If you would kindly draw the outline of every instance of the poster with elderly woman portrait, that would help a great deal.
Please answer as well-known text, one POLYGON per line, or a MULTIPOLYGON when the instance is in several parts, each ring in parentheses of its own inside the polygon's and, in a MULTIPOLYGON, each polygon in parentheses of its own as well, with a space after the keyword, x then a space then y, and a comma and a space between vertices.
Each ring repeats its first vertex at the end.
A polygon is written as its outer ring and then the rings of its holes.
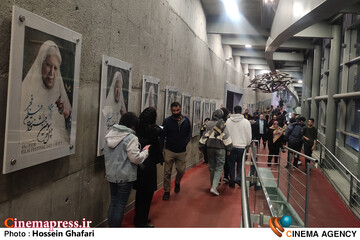
POLYGON ((188 93, 183 93, 182 96, 182 113, 183 115, 189 117, 187 118, 191 119, 190 114, 191 116, 191 111, 190 113, 191 107, 191 103, 190 105, 191 99, 191 95, 187 94, 188 93))
POLYGON ((217 103, 216 105, 216 100, 212 99, 214 100, 210 100, 210 118, 211 118, 213 113, 214 113, 217 108, 216 107, 217 103))
POLYGON ((144 75, 143 78, 142 92, 142 96, 141 113, 145 108, 150 107, 154 107, 156 110, 158 106, 159 88, 160 79, 156 78, 157 77, 148 76, 144 75))
POLYGON ((23 9, 14 6, 13 11, 11 49, 8 94, 3 173, 7 173, 38 164, 75 153, 77 109, 81 48, 82 35, 78 33, 49 21, 23 9))
POLYGON ((201 119, 201 105, 202 101, 201 98, 198 98, 194 99, 193 117, 193 125, 192 129, 193 129, 192 135, 193 137, 199 135, 200 133, 200 129, 202 124, 201 119))
POLYGON ((177 98, 178 94, 178 90, 174 87, 170 86, 166 86, 165 105, 165 118, 166 118, 172 115, 171 110, 171 104, 174 102, 178 101, 177 98))
POLYGON ((102 63, 101 89, 100 96, 99 126, 98 133, 98 144, 97 155, 99 156, 103 155, 103 150, 105 142, 105 136, 111 129, 114 124, 119 124, 122 115, 123 115, 129 110, 129 89, 131 89, 131 73, 132 65, 118 59, 107 56, 103 56, 102 63))
POLYGON ((201 119, 205 120, 207 118, 211 118, 210 111, 210 103, 208 99, 205 99, 203 102, 203 118, 201 119))

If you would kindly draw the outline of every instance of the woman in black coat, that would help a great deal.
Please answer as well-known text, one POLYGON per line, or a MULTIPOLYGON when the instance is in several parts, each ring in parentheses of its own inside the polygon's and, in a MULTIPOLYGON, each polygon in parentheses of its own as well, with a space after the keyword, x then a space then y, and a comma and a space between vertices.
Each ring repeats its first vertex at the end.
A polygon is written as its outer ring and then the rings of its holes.
POLYGON ((154 227, 150 224, 149 215, 150 207, 154 192, 157 190, 157 164, 164 161, 162 152, 163 144, 159 139, 163 139, 164 132, 156 123, 156 109, 152 107, 148 107, 140 114, 139 121, 140 119, 139 127, 137 131, 137 135, 142 148, 147 145, 151 145, 149 149, 149 156, 142 164, 138 166, 137 176, 137 180, 134 184, 134 189, 136 189, 135 206, 135 214, 134 223, 135 227, 154 227))
POLYGON ((284 129, 280 128, 278 122, 276 121, 274 121, 273 125, 269 128, 268 133, 268 145, 269 151, 268 162, 268 166, 271 166, 271 162, 273 157, 275 158, 275 163, 278 163, 278 157, 280 150, 280 149, 283 145, 283 138, 284 129))

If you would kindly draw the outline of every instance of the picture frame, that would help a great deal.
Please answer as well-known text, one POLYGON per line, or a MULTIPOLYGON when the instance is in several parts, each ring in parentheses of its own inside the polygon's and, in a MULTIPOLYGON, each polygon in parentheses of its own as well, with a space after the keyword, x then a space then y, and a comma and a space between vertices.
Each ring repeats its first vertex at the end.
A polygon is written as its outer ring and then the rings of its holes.
POLYGON ((193 108, 193 124, 192 131, 193 129, 192 136, 193 137, 194 137, 200 134, 200 129, 202 124, 201 119, 201 107, 202 99, 200 98, 195 98, 193 102, 194 107, 193 108))
POLYGON ((188 117, 191 122, 191 95, 186 93, 182 93, 182 103, 181 101, 182 109, 182 114, 187 117, 188 117))
POLYGON ((155 77, 144 75, 143 74, 142 92, 142 96, 141 113, 145 108, 149 107, 153 107, 158 110, 159 99, 160 93, 160 89, 159 82, 160 84, 160 79, 155 77))
POLYGON ((130 102, 130 93, 132 81, 132 64, 123 61, 109 56, 103 55, 102 60, 101 88, 100 97, 99 116, 98 139, 97 156, 102 156, 105 144, 105 135, 111 130, 112 126, 119 123, 121 116, 131 109, 130 102))
POLYGON ((211 118, 210 109, 210 103, 208 99, 204 99, 203 102, 203 113, 202 118, 203 122, 206 118, 211 118))
POLYGON ((217 108, 217 104, 216 100, 212 99, 211 101, 210 99, 210 120, 212 116, 212 115, 215 111, 217 108))
POLYGON ((176 101, 177 101, 178 96, 178 92, 177 88, 176 88, 172 86, 166 86, 165 103, 165 107, 164 118, 166 118, 172 115, 171 110, 171 104, 176 101))
POLYGON ((4 150, 3 173, 8 173, 56 159, 70 155, 75 153, 76 129, 78 105, 78 95, 82 38, 81 34, 46 19, 19 7, 13 5, 12 14, 12 19, 8 90, 4 150))

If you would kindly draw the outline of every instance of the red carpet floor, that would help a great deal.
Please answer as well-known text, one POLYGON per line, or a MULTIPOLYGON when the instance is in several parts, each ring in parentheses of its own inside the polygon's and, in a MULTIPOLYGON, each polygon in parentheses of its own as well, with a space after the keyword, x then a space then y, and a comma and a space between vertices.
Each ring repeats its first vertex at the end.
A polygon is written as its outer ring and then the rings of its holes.
MULTIPOLYGON (((223 182, 219 187, 220 196, 215 196, 209 192, 210 186, 210 181, 208 165, 199 164, 186 172, 181 183, 181 190, 179 194, 174 193, 173 188, 174 181, 172 181, 172 189, 169 201, 162 201, 163 189, 158 190, 154 195, 149 217, 152 221, 155 227, 173 227, 177 228, 190 227, 198 228, 205 227, 211 228, 218 227, 229 227, 236 228, 240 227, 241 215, 241 189, 237 186, 233 189, 223 182)), ((352 213, 342 201, 331 185, 323 175, 319 169, 312 169, 310 176, 311 185, 310 189, 309 212, 309 227, 360 227, 360 222, 352 213)), ((126 214, 123 223, 123 227, 133 227, 134 210, 126 214)), ((256 203, 250 202, 250 211, 254 210, 254 205, 264 205, 264 202, 258 201, 256 203)), ((252 186, 250 189, 250 201, 254 201, 253 200, 254 191, 252 186)), ((266 154, 268 150, 261 148, 260 152, 266 154)), ((303 163, 300 167, 305 168, 304 159, 301 159, 303 163)), ((266 161, 264 156, 260 161, 266 161)))

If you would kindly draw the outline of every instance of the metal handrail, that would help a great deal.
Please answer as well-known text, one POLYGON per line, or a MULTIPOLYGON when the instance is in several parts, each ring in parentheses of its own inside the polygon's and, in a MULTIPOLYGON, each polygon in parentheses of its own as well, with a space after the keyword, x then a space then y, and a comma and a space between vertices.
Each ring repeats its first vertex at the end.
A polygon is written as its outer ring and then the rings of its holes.
POLYGON ((241 178, 241 188, 242 208, 242 227, 247 228, 252 228, 250 212, 249 204, 248 199, 248 190, 246 184, 246 175, 245 166, 246 156, 247 151, 251 148, 248 146, 247 146, 243 154, 242 162, 242 166, 241 171, 242 171, 241 178))
POLYGON ((316 163, 318 162, 318 160, 314 158, 308 156, 304 154, 293 149, 286 146, 284 146, 285 150, 286 148, 287 150, 292 152, 300 156, 304 156, 303 157, 316 163))
MULTIPOLYGON (((329 154, 330 152, 330 154, 337 162, 338 163, 344 168, 346 172, 352 176, 352 178, 354 178, 359 184, 360 182, 360 180, 345 166, 343 166, 345 165, 341 163, 333 153, 332 155, 332 153, 328 148, 327 149, 325 145, 318 140, 317 141, 329 154)), ((321 156, 320 157, 321 159, 321 156)))

